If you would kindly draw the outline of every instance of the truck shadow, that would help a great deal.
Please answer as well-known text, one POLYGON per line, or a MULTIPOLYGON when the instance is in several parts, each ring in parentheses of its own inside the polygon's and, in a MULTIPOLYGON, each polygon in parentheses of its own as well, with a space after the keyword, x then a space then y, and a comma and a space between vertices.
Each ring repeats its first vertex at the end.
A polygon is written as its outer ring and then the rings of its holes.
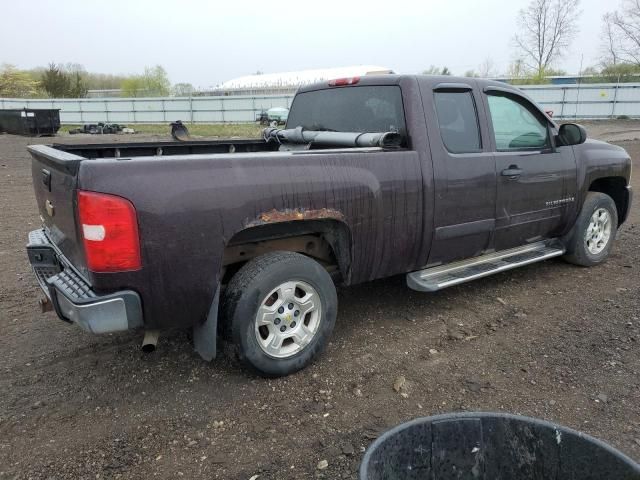
POLYGON ((496 303, 496 299, 512 288, 514 294, 521 288, 531 288, 531 284, 545 285, 556 276, 581 270, 558 259, 552 259, 544 262, 534 264, 444 289, 436 292, 420 292, 412 290, 406 285, 405 276, 400 275, 350 287, 340 287, 339 292, 339 312, 335 335, 342 336, 353 335, 371 319, 380 325, 393 324, 397 325, 407 321, 416 321, 423 317, 434 318, 452 310, 456 306, 464 305, 472 308, 474 302, 489 302, 496 303))
MULTIPOLYGON (((555 259, 495 275, 432 293, 416 292, 407 287, 404 274, 350 287, 338 287, 339 313, 331 342, 352 345, 355 350, 367 350, 367 340, 365 332, 391 330, 404 327, 408 322, 427 327, 444 321, 454 313, 458 317, 468 315, 480 304, 496 304, 496 298, 525 289, 530 289, 533 284, 545 285, 556 276, 574 272, 577 268, 555 259)), ((69 362, 89 363, 98 369, 101 364, 107 365, 117 360, 119 364, 128 364, 128 368, 135 370, 162 366, 165 376, 180 376, 194 368, 204 368, 240 379, 254 376, 242 370, 235 361, 228 360, 223 343, 219 344, 218 357, 210 363, 204 362, 193 350, 190 330, 182 329, 162 332, 156 351, 149 353, 141 352, 142 331, 126 332, 104 336, 95 336, 78 331, 74 332, 76 346, 62 355, 57 355, 41 364, 49 366, 69 362)), ((330 346, 323 358, 332 355, 330 346)))

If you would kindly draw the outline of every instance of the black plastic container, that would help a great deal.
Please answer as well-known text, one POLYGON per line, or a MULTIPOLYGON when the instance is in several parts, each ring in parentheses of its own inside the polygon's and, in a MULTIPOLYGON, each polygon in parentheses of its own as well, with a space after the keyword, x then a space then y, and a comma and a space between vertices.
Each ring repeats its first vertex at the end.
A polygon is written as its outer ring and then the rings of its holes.
POLYGON ((451 480, 455 479, 500 480, 640 480, 640 465, 603 442, 577 431, 533 418, 497 413, 456 413, 417 419, 400 425, 382 435, 367 450, 360 467, 360 480, 451 480))
POLYGON ((28 136, 48 136, 55 135, 60 127, 60 120, 59 109, 26 109, 0 109, 0 133, 7 133, 28 136))

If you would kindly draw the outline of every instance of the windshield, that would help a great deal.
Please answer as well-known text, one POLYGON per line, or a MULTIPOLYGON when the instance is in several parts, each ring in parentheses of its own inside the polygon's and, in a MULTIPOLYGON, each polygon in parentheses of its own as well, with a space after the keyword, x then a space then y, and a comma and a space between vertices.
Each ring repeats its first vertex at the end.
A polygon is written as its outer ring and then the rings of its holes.
POLYGON ((287 122, 287 128, 295 128, 300 126, 306 129, 311 130, 346 132, 395 132, 405 135, 405 121, 400 86, 360 86, 356 87, 335 88, 301 93, 295 96, 287 122))

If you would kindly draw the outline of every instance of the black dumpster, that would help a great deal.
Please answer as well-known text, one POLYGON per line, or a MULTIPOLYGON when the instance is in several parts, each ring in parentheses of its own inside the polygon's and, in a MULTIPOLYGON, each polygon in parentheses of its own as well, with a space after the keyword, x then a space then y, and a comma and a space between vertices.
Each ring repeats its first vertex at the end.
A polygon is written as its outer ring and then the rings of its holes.
POLYGON ((55 135, 60 127, 60 120, 59 109, 33 109, 25 108, 23 109, 0 109, 0 133, 7 133, 28 136, 42 136, 55 135))
POLYGON ((360 480, 451 480, 455 479, 500 480, 640 480, 640 465, 603 442, 577 431, 532 418, 498 413, 457 413, 418 419, 401 425, 383 434, 368 448, 360 467, 360 480))

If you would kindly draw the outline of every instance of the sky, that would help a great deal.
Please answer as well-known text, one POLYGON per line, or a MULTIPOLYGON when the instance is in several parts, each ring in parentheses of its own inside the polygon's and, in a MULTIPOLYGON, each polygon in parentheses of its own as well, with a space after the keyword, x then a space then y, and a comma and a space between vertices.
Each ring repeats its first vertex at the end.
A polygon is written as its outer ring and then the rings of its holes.
MULTIPOLYGON (((346 0, 298 1, 113 0, 98 2, 83 0, 0 0, 3 4, 3 26, 0 30, 0 61, 26 69, 51 63, 81 63, 88 71, 118 74, 142 73, 145 66, 160 64, 167 70, 172 83, 187 82, 199 88, 211 87, 230 79, 260 71, 268 73, 306 69, 371 64, 390 68, 400 73, 420 73, 431 65, 446 66, 457 75, 476 68, 489 57, 498 73, 503 73, 516 56, 513 38, 517 28, 518 11, 527 5, 529 0, 492 0, 350 1, 346 0)), ((578 34, 571 47, 556 66, 574 74, 584 67, 597 64, 600 54, 600 34, 603 14, 618 6, 618 0, 582 0, 578 34)))

